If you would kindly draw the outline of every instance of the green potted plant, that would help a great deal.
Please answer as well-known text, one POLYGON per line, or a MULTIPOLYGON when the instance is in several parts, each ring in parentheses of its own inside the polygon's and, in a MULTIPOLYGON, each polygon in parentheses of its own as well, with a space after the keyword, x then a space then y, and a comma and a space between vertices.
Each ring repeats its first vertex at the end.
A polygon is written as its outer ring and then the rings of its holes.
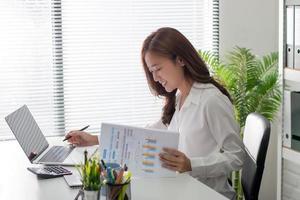
POLYGON ((100 190, 103 184, 103 180, 101 178, 101 166, 99 160, 99 158, 95 157, 88 159, 87 158, 87 151, 85 151, 84 154, 84 164, 80 165, 78 168, 81 176, 81 180, 83 185, 84 197, 85 200, 98 200, 100 196, 100 190))
MULTIPOLYGON (((278 53, 271 53, 262 57, 261 59, 251 53, 250 49, 245 48, 235 47, 233 51, 229 52, 226 62, 219 61, 219 57, 211 52, 205 51, 199 51, 199 54, 209 67, 215 79, 224 85, 230 94, 233 101, 236 119, 241 128, 240 134, 243 139, 243 131, 247 115, 252 112, 256 112, 261 114, 271 121, 274 119, 281 103, 282 96, 281 87, 279 83, 278 64, 278 53)), ((239 172, 235 172, 233 175, 233 186, 237 193, 239 199, 243 198, 239 172)))

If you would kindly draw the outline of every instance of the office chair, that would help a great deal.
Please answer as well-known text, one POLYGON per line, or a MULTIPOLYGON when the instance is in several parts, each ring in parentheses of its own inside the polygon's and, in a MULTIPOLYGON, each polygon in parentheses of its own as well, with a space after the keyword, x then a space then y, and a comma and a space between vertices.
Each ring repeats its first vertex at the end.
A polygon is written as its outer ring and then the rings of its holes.
POLYGON ((257 113, 250 113, 247 117, 244 132, 243 140, 247 154, 242 171, 241 179, 245 200, 257 200, 258 198, 264 167, 270 135, 270 122, 266 118, 261 115, 257 113))

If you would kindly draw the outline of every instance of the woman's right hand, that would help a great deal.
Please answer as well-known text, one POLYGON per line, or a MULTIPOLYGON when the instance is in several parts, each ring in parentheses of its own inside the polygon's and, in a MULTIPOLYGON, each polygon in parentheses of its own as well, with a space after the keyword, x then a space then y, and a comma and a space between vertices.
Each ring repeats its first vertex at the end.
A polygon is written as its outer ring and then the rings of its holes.
POLYGON ((68 140, 68 142, 75 145, 76 146, 90 146, 99 144, 98 139, 98 137, 94 135, 92 135, 86 132, 82 131, 74 130, 75 131, 70 131, 65 137, 71 137, 68 140))

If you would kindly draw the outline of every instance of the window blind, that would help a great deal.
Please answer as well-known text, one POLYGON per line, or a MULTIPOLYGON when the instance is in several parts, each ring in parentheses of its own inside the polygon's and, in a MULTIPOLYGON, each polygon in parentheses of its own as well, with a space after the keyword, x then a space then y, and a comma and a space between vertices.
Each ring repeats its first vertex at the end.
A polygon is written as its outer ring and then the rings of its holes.
MULTIPOLYGON (((149 90, 142 67, 140 53, 143 41, 152 31, 164 26, 173 27, 182 32, 192 43, 198 49, 218 51, 218 1, 202 0, 103 0, 99 1, 91 0, 82 1, 62 0, 52 0, 48 5, 47 1, 40 1, 36 2, 32 0, 33 7, 42 4, 44 10, 34 11, 25 15, 44 15, 43 26, 36 26, 33 22, 25 25, 20 18, 17 26, 10 25, 19 31, 19 37, 27 41, 27 37, 23 35, 21 30, 23 26, 31 32, 41 32, 40 37, 32 36, 35 40, 29 45, 16 45, 8 60, 15 60, 14 51, 20 47, 36 49, 37 54, 23 56, 24 60, 19 61, 19 69, 35 71, 29 79, 34 81, 30 87, 33 94, 26 93, 16 102, 11 102, 24 91, 10 82, 6 82, 6 90, 13 91, 3 105, 9 104, 5 109, 1 109, 1 116, 13 110, 17 104, 27 103, 36 116, 38 122, 45 134, 64 134, 67 130, 78 129, 86 125, 90 125, 89 132, 98 133, 102 122, 108 122, 142 126, 160 119, 162 103, 161 99, 153 97, 149 90), (41 65, 42 60, 48 64, 41 65), (27 60, 32 60, 29 64, 27 60)), ((5 135, 11 132, 1 123, 0 135, 5 135)), ((7 76, 9 80, 15 76, 13 72, 7 76)), ((13 36, 8 34, 1 37, 6 39, 13 36)), ((10 18, 15 18, 15 13, 10 13, 10 18)), ((0 13, 7 18, 9 13, 0 13)), ((16 70, 15 66, 11 64, 11 69, 16 70)), ((0 21, 1 26, 5 25, 3 21, 0 21)), ((1 75, 5 69, 1 67, 1 75)), ((5 62, 0 61, 0 67, 5 62)), ((6 49, 1 49, 1 53, 6 49)), ((17 80, 23 80, 23 77, 17 80)))
POLYGON ((25 1, 21 0, 0 0, 0 25, 1 29, 0 34, 0 116, 0 138, 14 138, 10 130, 5 121, 4 117, 26 103, 45 134, 49 134, 53 133, 54 127, 53 93, 54 91, 53 84, 54 80, 52 66, 52 38, 51 11, 51 5, 48 0, 29 0, 25 1))
POLYGON ((209 50, 213 49, 213 3, 208 0, 168 0, 164 1, 158 0, 106 0, 96 1, 90 0, 84 1, 62 0, 62 22, 64 81, 64 89, 65 123, 66 129, 76 129, 91 124, 90 131, 98 133, 102 122, 110 122, 141 126, 159 119, 161 114, 162 100, 153 97, 149 91, 140 60, 140 52, 143 41, 152 31, 165 26, 173 27, 183 32, 197 48, 209 50))

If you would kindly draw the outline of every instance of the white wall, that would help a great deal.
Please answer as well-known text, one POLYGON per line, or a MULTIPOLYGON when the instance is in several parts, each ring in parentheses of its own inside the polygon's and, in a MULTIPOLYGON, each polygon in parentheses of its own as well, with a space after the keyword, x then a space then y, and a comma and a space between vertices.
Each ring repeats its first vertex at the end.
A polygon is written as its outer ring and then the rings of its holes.
MULTIPOLYGON (((278 0, 273 0, 220 0, 220 55, 222 59, 227 51, 232 49, 235 46, 245 47, 252 49, 253 53, 257 55, 263 55, 274 51, 278 51, 278 0)), ((277 151, 277 134, 280 133, 276 129, 277 125, 272 125, 273 130, 272 131, 269 145, 264 173, 260 192, 259 199, 274 200, 276 197, 277 151)))
POLYGON ((223 55, 225 51, 231 50, 235 45, 252 49, 254 53, 258 55, 262 55, 268 53, 272 51, 278 51, 278 1, 276 0, 220 0, 220 54, 223 55))

